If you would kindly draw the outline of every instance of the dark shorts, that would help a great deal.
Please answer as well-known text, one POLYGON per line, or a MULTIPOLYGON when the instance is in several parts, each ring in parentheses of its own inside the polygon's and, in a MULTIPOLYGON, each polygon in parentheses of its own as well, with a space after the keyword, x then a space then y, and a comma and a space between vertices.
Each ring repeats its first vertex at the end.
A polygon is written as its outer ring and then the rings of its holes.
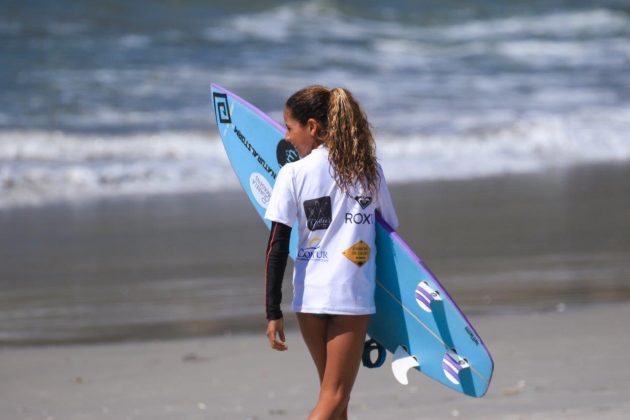
POLYGON ((318 313, 313 313, 312 315, 317 318, 320 319, 326 320, 331 319, 335 316, 334 314, 318 313))

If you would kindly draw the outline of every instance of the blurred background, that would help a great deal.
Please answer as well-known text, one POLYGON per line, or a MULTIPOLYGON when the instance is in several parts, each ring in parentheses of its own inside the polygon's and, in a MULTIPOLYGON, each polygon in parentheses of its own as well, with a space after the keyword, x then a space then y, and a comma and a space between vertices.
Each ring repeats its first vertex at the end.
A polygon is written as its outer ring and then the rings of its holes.
MULTIPOLYGON (((381 162, 391 185, 401 221, 400 234, 421 255, 467 312, 563 310, 569 305, 630 299, 630 4, 628 0, 432 1, 249 1, 211 2, 199 0, 2 1, 0 28, 0 344, 7 345, 175 337, 234 331, 264 326, 262 264, 267 233, 242 194, 221 146, 209 100, 209 83, 219 83, 281 121, 284 100, 297 89, 312 83, 348 87, 362 104, 374 127, 381 162)), ((285 304, 290 301, 290 284, 286 281, 285 304)))

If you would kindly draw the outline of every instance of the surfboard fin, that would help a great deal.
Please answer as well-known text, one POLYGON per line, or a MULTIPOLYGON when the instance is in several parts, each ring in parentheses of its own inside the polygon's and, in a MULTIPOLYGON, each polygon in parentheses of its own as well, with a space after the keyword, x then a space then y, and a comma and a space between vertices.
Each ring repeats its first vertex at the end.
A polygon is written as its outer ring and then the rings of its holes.
POLYGON ((408 383, 407 372, 412 368, 420 366, 417 359, 413 356, 411 356, 403 346, 398 346, 393 356, 392 369, 393 374, 397 381, 403 385, 407 385, 408 383))

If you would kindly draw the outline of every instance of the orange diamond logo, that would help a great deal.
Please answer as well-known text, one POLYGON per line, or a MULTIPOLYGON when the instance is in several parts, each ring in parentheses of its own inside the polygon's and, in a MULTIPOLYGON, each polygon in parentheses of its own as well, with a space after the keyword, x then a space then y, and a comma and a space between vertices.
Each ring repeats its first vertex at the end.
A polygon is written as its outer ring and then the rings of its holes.
POLYGON ((344 251, 343 250, 343 255, 351 261, 356 264, 360 267, 368 261, 370 256, 371 248, 363 241, 361 240, 344 251))

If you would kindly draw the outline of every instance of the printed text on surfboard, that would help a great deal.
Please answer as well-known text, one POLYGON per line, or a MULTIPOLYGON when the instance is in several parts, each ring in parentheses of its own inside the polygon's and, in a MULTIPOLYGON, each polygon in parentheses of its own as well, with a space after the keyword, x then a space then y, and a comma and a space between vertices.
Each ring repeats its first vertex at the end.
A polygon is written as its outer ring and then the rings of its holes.
POLYGON ((268 173, 275 179, 276 177, 276 173, 267 163, 251 144, 249 142, 239 129, 234 125, 234 132, 239 139, 247 149, 258 162, 264 170, 268 173))

